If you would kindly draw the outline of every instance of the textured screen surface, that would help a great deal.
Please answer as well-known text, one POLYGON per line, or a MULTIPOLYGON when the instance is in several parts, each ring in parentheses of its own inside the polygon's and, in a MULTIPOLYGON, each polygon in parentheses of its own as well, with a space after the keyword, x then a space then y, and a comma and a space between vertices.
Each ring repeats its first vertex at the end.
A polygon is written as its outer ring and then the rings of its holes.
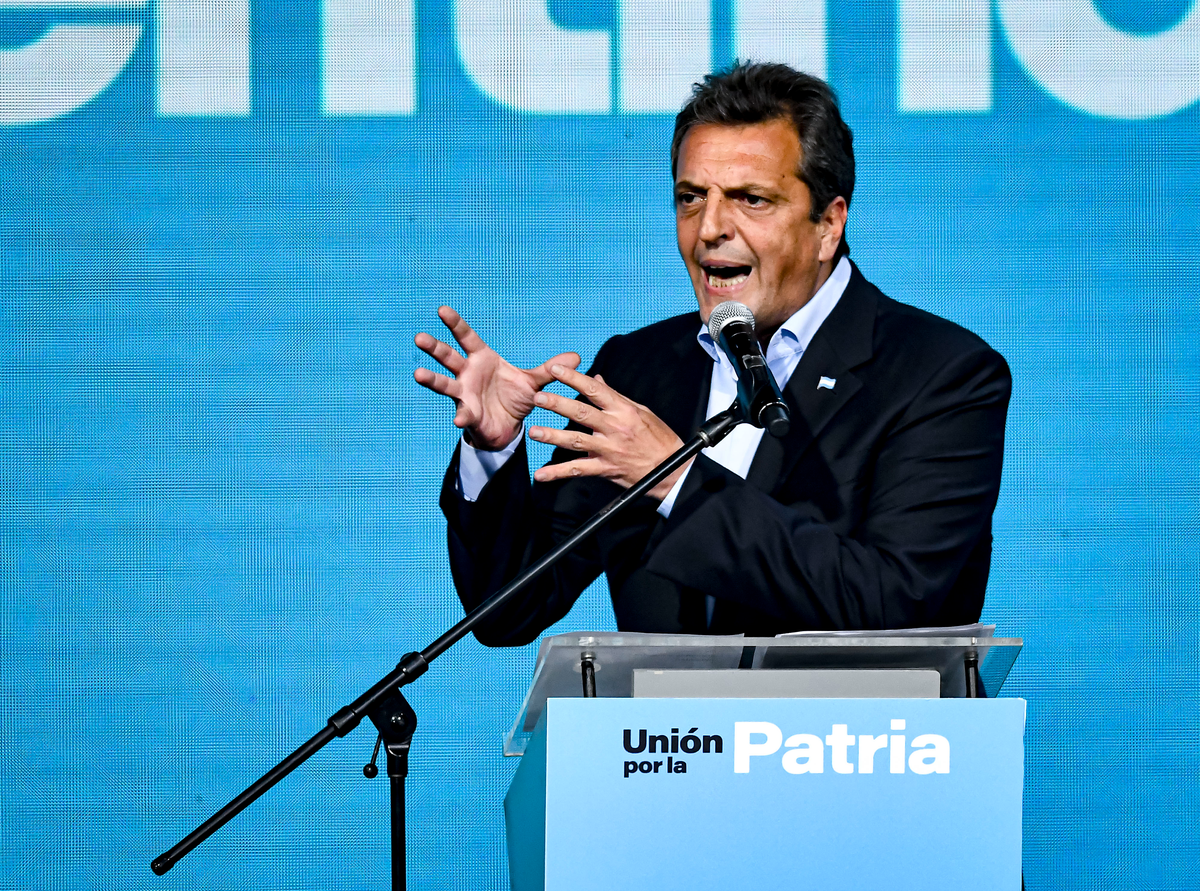
MULTIPOLYGON (((695 306, 675 245, 667 158, 672 120, 691 80, 736 56, 784 59, 829 76, 857 138, 858 178, 848 233, 856 262, 886 293, 972 327, 1008 358, 1015 381, 986 619, 1027 643, 1004 692, 1029 699, 1023 864, 1029 888, 1179 891, 1200 887, 1197 654, 1200 211, 1200 8, 1182 0, 947 0, 746 2, 678 0, 435 0, 412 2, 230 0, 0 5, 0 888, 388 888, 387 782, 361 777, 374 737, 366 726, 329 746, 161 879, 148 863, 303 740, 411 650, 425 645, 461 615, 448 572, 436 492, 455 440, 450 406, 413 384, 416 331, 437 331, 436 307, 455 305, 500 352, 525 365, 570 348, 589 361, 606 337, 695 306)), ((507 889, 501 799, 516 765, 499 751, 533 665, 533 648, 493 651, 465 640, 408 691, 420 717, 409 783, 410 888, 507 889)), ((592 588, 557 630, 614 627, 603 583, 592 588)))

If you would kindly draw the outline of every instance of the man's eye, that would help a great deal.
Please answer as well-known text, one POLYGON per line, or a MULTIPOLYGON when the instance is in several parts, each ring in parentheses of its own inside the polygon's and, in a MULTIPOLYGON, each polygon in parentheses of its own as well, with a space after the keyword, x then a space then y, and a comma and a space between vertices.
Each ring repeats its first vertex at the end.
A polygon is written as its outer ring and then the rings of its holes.
POLYGON ((761 196, 750 194, 746 194, 743 199, 749 206, 754 207, 762 206, 767 203, 767 199, 761 196))
POLYGON ((677 194, 676 199, 677 203, 684 206, 695 204, 701 200, 701 196, 695 193, 687 192, 677 194))

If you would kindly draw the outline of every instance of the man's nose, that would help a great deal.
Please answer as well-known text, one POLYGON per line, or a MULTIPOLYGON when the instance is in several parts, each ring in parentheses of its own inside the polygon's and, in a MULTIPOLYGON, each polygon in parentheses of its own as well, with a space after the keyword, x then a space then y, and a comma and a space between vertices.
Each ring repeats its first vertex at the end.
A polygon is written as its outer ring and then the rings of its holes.
POLYGON ((703 242, 711 244, 726 240, 732 236, 730 216, 723 196, 710 194, 706 199, 702 214, 701 223, 698 235, 703 242))

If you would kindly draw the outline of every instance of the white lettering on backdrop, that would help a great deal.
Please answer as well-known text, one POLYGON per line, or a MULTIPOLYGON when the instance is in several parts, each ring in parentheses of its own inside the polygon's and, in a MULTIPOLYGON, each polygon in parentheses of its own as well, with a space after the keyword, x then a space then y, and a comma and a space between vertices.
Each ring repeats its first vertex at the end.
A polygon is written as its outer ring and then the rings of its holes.
MULTIPOLYGON (((619 0, 617 31, 567 28, 554 21, 545 0, 455 0, 455 30, 457 51, 470 80, 491 100, 523 112, 547 114, 672 113, 681 105, 693 83, 712 67, 712 0, 619 0)), ((1068 107, 1103 118, 1142 119, 1175 113, 1200 100, 1200 3, 1194 2, 1178 23, 1156 34, 1128 34, 1105 21, 1090 0, 995 0, 996 17, 1015 56, 1036 83, 1068 107)), ((51 119, 75 110, 105 90, 129 63, 147 27, 148 0, 60 0, 49 5, 66 17, 74 10, 126 10, 128 22, 55 24, 26 45, 0 49, 0 124, 27 124, 51 119)), ((251 112, 250 0, 157 0, 153 6, 158 113, 165 116, 242 116, 251 112)), ((412 115, 418 110, 415 0, 324 0, 323 9, 321 108, 329 115, 412 115)), ((991 110, 994 78, 992 0, 897 0, 897 107, 903 113, 983 113, 991 110)), ((736 57, 784 61, 820 76, 827 76, 827 0, 741 0, 733 4, 731 45, 736 57)), ((0 0, 0 11, 48 6, 45 0, 0 0)))

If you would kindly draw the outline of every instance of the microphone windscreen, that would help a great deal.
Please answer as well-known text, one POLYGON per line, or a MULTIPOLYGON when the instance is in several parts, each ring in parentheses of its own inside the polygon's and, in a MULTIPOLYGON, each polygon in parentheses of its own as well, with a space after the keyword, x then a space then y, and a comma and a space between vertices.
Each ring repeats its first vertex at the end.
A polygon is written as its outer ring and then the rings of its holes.
POLYGON ((713 309, 708 321, 708 330, 711 338, 715 341, 719 341, 720 332, 729 322, 740 321, 747 323, 753 331, 754 325, 754 316, 750 309, 740 302, 734 301, 725 301, 713 309))

